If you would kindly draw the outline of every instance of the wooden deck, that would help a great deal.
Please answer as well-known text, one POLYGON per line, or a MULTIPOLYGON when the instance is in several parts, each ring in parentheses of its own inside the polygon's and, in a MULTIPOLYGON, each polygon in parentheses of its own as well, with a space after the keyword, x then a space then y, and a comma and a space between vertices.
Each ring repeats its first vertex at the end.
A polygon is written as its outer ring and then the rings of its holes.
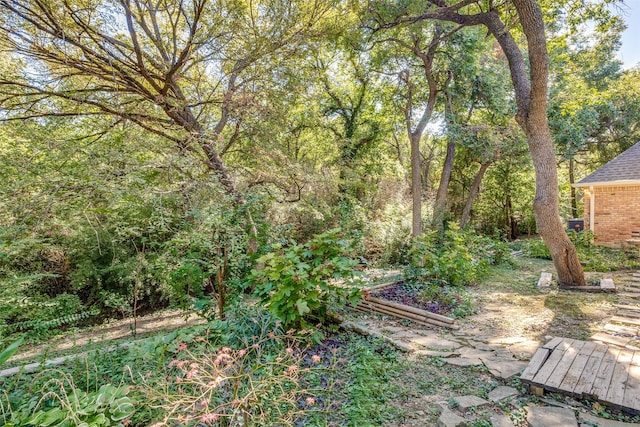
POLYGON ((640 414, 640 350, 622 349, 603 344, 556 337, 538 349, 521 376, 521 382, 548 391, 571 395, 580 399, 594 399, 618 409, 636 414, 640 414))

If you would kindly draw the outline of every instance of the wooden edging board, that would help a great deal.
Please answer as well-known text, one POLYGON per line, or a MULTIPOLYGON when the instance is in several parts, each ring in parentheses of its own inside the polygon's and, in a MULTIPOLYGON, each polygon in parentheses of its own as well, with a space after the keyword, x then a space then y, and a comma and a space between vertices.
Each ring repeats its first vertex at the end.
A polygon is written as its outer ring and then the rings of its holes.
POLYGON ((446 316, 441 315, 417 308, 401 304, 371 296, 371 291, 378 291, 398 284, 402 282, 395 281, 373 286, 362 290, 363 299, 355 306, 350 307, 359 311, 380 313, 411 320, 417 323, 429 326, 439 326, 454 329, 460 328, 454 324, 454 319, 446 316))

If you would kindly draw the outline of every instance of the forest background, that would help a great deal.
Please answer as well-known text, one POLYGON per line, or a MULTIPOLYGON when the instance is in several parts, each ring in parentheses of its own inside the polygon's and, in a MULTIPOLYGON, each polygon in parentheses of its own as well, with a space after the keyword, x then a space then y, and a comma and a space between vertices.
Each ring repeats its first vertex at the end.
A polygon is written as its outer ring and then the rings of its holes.
MULTIPOLYGON (((515 121, 517 104, 504 51, 486 29, 428 20, 402 21, 424 10, 428 2, 299 1, 227 2, 72 1, 55 4, 3 1, 0 78, 0 148, 2 204, 0 208, 1 325, 5 333, 94 316, 102 317, 150 311, 171 305, 210 306, 209 294, 224 304, 252 287, 246 278, 259 257, 338 227, 356 243, 351 254, 370 267, 408 264, 413 235, 461 228, 506 241, 537 233, 534 215, 535 175, 525 136, 515 121)), ((570 185, 640 140, 640 83, 638 67, 624 70, 616 55, 625 26, 617 1, 541 1, 549 55, 548 115, 559 174, 561 217, 581 217, 581 197, 570 185)), ((510 4, 494 6, 518 45, 524 50, 526 39, 510 4)), ((464 11, 493 10, 493 3, 466 2, 464 11)))

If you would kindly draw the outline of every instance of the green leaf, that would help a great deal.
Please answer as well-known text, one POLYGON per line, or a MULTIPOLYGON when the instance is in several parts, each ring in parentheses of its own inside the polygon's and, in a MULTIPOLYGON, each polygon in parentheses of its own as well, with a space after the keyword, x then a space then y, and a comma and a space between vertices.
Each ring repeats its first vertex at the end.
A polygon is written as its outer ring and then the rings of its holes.
POLYGON ((296 301, 296 305, 299 315, 302 316, 310 312, 307 302, 301 299, 300 299, 296 301))
POLYGON ((13 355, 17 350, 19 346, 23 343, 24 339, 25 338, 21 338, 14 342, 1 352, 0 353, 0 365, 1 365, 13 355))

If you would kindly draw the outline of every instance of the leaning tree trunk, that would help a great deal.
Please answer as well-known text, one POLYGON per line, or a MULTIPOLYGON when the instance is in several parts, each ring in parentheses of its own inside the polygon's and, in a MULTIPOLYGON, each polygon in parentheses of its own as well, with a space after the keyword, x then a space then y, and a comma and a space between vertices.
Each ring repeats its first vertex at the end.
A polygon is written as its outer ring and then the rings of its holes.
MULTIPOLYGON (((586 283, 582 267, 578 259, 576 250, 566 233, 564 225, 559 215, 559 197, 557 181, 557 171, 555 155, 545 113, 530 114, 526 122, 526 130, 529 147, 532 157, 536 174, 536 193, 533 205, 537 229, 542 238, 549 249, 558 275, 559 283, 585 287, 586 283)), ((532 106, 532 111, 538 110, 532 106)))
POLYGON ((480 168, 476 175, 469 192, 463 211, 460 223, 460 228, 463 229, 466 227, 469 221, 472 207, 477 194, 479 191, 481 183, 486 171, 491 164, 491 162, 482 163, 480 168))
MULTIPOLYGON (((547 118, 548 57, 542 13, 535 0, 513 0, 515 5, 527 40, 530 66, 530 85, 528 93, 518 93, 518 88, 523 89, 516 81, 517 76, 513 76, 514 66, 511 70, 517 97, 519 110, 516 119, 525 132, 536 175, 536 191, 533 208, 538 231, 549 249, 561 284, 580 286, 586 285, 585 277, 574 246, 568 237, 559 214, 559 198, 556 159, 547 118)), ((524 64, 515 68, 524 69, 524 64)))
POLYGON ((449 140, 442 172, 434 206, 434 210, 432 220, 432 225, 437 229, 442 229, 447 206, 447 195, 452 172, 455 155, 455 142, 449 140))

